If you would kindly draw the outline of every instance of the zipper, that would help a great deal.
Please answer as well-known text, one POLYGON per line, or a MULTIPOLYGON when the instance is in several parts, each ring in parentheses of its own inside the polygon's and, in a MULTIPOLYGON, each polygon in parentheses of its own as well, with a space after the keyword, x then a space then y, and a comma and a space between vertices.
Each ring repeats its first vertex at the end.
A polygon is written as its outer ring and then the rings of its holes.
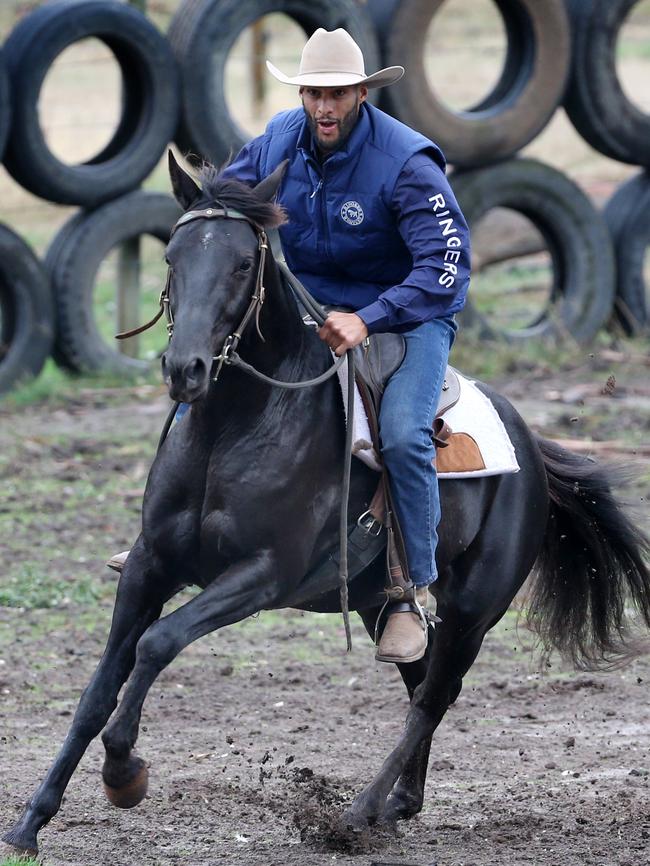
POLYGON ((310 199, 313 199, 323 186, 323 182, 322 178, 321 178, 310 196, 310 199))
MULTIPOLYGON (((325 253, 328 258, 332 261, 332 256, 330 246, 330 237, 328 220, 326 196, 323 192, 321 199, 321 216, 323 225, 325 253)), ((325 166, 323 166, 323 173, 322 178, 319 184, 319 189, 324 189, 325 171, 325 166)))

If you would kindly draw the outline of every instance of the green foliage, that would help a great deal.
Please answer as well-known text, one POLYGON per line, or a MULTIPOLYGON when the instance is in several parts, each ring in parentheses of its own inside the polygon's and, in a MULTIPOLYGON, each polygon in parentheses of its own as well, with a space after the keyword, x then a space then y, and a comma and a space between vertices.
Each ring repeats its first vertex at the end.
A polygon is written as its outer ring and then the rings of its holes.
POLYGON ((38 861, 31 858, 27 858, 16 856, 0 861, 0 866, 39 866, 38 861))
POLYGON ((0 587, 0 607, 31 609, 40 608, 54 608, 73 603, 87 605, 97 601, 100 596, 100 590, 91 578, 73 581, 63 580, 58 574, 54 575, 47 574, 37 565, 24 563, 17 572, 5 578, 0 587))
POLYGON ((161 379, 157 364, 153 364, 150 372, 128 375, 124 373, 103 373, 75 375, 61 369, 50 359, 37 379, 31 379, 16 387, 9 393, 0 397, 0 407, 11 409, 42 403, 62 404, 72 400, 81 389, 96 389, 99 395, 101 389, 121 388, 128 384, 129 386, 160 384, 161 379))

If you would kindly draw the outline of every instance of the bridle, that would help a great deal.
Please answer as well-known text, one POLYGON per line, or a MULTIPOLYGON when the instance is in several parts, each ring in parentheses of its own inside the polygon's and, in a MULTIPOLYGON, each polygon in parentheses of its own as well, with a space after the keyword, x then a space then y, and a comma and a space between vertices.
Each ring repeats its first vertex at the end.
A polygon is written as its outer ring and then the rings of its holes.
MULTIPOLYGON (((348 367, 347 404, 348 408, 339 530, 340 537, 339 575, 341 601, 348 651, 352 649, 348 607, 348 586, 347 525, 354 415, 355 380, 353 351, 349 350, 343 355, 324 373, 314 378, 297 382, 287 382, 269 377, 241 359, 236 350, 245 330, 254 316, 258 334, 264 342, 259 320, 266 295, 264 280, 267 252, 269 248, 268 237, 264 228, 239 211, 228 208, 221 202, 216 202, 214 207, 187 211, 177 221, 170 231, 170 239, 181 226, 198 219, 236 219, 246 221, 254 230, 257 238, 259 254, 258 268, 252 296, 247 309, 236 330, 225 339, 222 349, 212 360, 217 366, 211 381, 216 382, 224 365, 235 366, 250 375, 270 385, 288 389, 299 389, 318 385, 330 378, 347 359, 348 367)), ((142 326, 117 334, 116 339, 126 339, 151 328, 164 315, 166 319, 169 339, 173 336, 174 322, 171 307, 170 293, 173 270, 170 265, 159 301, 159 309, 155 317, 142 326)), ((289 272, 284 271, 291 287, 317 324, 322 325, 326 318, 326 313, 309 293, 289 272)), ((159 442, 159 448, 170 429, 178 407, 178 402, 169 414, 159 442)))
MULTIPOLYGON (((188 211, 181 216, 171 229, 170 240, 179 227, 199 219, 238 219, 247 222, 254 230, 257 238, 259 254, 258 268, 252 296, 248 307, 236 330, 226 338, 219 354, 212 359, 217 366, 212 380, 216 382, 224 365, 236 366, 251 375, 268 384, 288 389, 294 389, 313 386, 325 381, 332 376, 345 361, 346 355, 340 356, 329 370, 317 377, 299 382, 286 382, 265 375, 243 360, 236 351, 243 334, 251 319, 255 317, 256 330, 262 341, 264 341, 259 322, 261 310, 267 294, 263 283, 267 252, 269 248, 268 237, 264 228, 240 212, 219 203, 219 207, 213 207, 188 211)), ((173 269, 169 267, 165 284, 159 299, 159 309, 156 315, 148 322, 140 327, 117 334, 116 339, 122 340, 139 334, 153 326, 164 314, 167 321, 167 331, 170 339, 173 334, 174 323, 171 308, 170 292, 173 269)), ((310 314, 318 324, 323 324, 327 316, 318 304, 295 279, 290 279, 292 289, 296 292, 310 314)))
MULTIPOLYGON (((258 267, 253 293, 248 307, 239 325, 233 333, 227 337, 219 355, 212 357, 218 366, 212 381, 217 381, 223 365, 231 363, 230 356, 235 353, 242 336, 250 320, 255 317, 256 330, 262 341, 264 341, 259 322, 260 313, 265 299, 265 290, 263 282, 267 252, 269 247, 267 234, 263 228, 238 211, 230 209, 219 202, 219 206, 189 211, 183 214, 171 229, 170 240, 181 225, 200 219, 215 219, 219 218, 243 220, 250 224, 256 234, 259 252, 258 267)), ((170 293, 173 270, 170 265, 165 283, 159 299, 159 311, 151 321, 142 326, 116 335, 116 339, 125 339, 140 333, 151 327, 164 315, 167 321, 167 331, 169 339, 173 336, 174 322, 171 307, 170 293)))

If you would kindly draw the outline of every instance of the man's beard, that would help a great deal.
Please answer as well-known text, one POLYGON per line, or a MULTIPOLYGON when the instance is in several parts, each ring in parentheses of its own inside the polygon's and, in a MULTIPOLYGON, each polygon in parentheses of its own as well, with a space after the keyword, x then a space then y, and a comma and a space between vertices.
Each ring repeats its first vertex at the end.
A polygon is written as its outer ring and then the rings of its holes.
POLYGON ((342 147, 348 139, 358 119, 360 102, 357 100, 356 104, 352 108, 340 121, 336 121, 339 127, 339 136, 335 142, 322 142, 318 135, 318 123, 308 112, 303 104, 303 107, 313 138, 321 152, 325 154, 330 154, 342 147))

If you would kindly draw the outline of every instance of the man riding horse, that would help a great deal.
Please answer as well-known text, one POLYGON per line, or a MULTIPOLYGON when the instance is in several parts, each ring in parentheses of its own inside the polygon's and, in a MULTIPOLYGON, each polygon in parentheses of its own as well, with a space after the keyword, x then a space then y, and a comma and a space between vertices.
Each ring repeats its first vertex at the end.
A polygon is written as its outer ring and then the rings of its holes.
POLYGON ((276 200, 287 211, 288 221, 279 230, 287 265, 322 305, 348 308, 355 312, 331 311, 319 335, 338 356, 361 343, 370 333, 401 332, 407 341, 404 361, 385 387, 379 420, 382 456, 390 477, 392 497, 404 538, 411 586, 406 597, 387 606, 388 619, 376 654, 379 661, 412 662, 424 656, 428 636, 418 606, 426 606, 427 588, 437 577, 435 556, 440 509, 432 425, 442 387, 449 353, 456 331, 454 316, 464 305, 470 274, 469 230, 446 178, 444 155, 433 142, 366 102, 368 89, 389 85, 401 78, 405 70, 397 65, 366 76, 361 49, 343 28, 330 32, 319 28, 304 46, 298 75, 289 78, 267 61, 268 70, 281 82, 298 86, 303 107, 275 115, 262 135, 248 142, 222 176, 257 184, 285 160, 290 160, 276 200))
MULTIPOLYGON (((381 413, 383 446, 407 539, 407 554, 416 589, 436 577, 432 541, 438 510, 429 426, 454 328, 453 311, 462 306, 468 276, 467 231, 443 176, 441 156, 432 143, 365 104, 366 86, 395 80, 401 69, 365 76, 360 51, 343 31, 315 33, 305 50, 299 77, 305 109, 276 116, 263 136, 248 145, 228 170, 255 186, 224 178, 210 166, 202 170, 202 188, 170 158, 171 185, 183 210, 165 252, 170 274, 160 304, 169 313, 171 337, 161 363, 170 398, 190 404, 188 415, 162 442, 150 471, 143 500, 142 530, 121 572, 107 646, 80 700, 65 740, 41 784, 3 840, 22 853, 37 854, 37 835, 59 810, 69 780, 91 741, 101 733, 105 754, 102 776, 109 801, 124 809, 138 805, 147 794, 148 767, 136 750, 144 703, 159 674, 193 641, 263 610, 295 606, 332 613, 343 607, 334 582, 318 570, 334 546, 341 486, 337 467, 347 453, 337 383, 322 380, 333 369, 328 349, 304 321, 276 260, 265 256, 268 230, 280 225, 286 215, 272 200, 277 193, 290 218, 282 238, 289 263, 320 299, 353 307, 356 313, 331 314, 320 334, 339 354, 378 328, 405 332, 407 360, 389 382, 381 413), (201 590, 171 611, 164 606, 187 585, 201 590), (236 336, 247 360, 226 351, 236 336), (217 384, 214 380, 224 355, 230 360, 217 384)), ((555 648, 583 669, 615 666, 639 653, 628 616, 631 602, 650 627, 650 542, 625 514, 609 488, 615 477, 590 459, 535 436, 507 400, 479 382, 478 389, 492 403, 516 453, 520 471, 444 483, 445 520, 440 524, 438 603, 442 621, 425 649, 416 591, 411 587, 412 609, 392 610, 378 656, 396 659, 411 701, 402 734, 379 770, 346 811, 345 825, 362 828, 412 817, 422 809, 432 736, 459 694, 488 630, 500 620, 534 567, 528 616, 547 649, 555 648)), ((372 634, 381 605, 382 564, 375 558, 350 584, 350 604, 372 634)), ((359 463, 349 485, 353 514, 367 509, 377 485, 376 473, 359 463)))
MULTIPOLYGON (((406 346, 404 360, 385 386, 379 417, 381 453, 390 478, 391 497, 405 547, 408 578, 385 608, 386 622, 375 657, 380 661, 406 663, 420 660, 426 651, 428 630, 422 608, 427 606, 427 587, 436 580, 437 529, 441 514, 432 425, 443 385, 449 352, 457 331, 455 315, 464 305, 470 277, 470 244, 468 228, 444 173, 446 161, 438 145, 366 102, 369 88, 386 86, 400 79, 405 69, 396 65, 366 76, 361 49, 343 28, 330 32, 319 27, 304 46, 298 76, 288 77, 267 61, 268 70, 282 82, 298 86, 303 106, 274 116, 263 134, 249 142, 220 176, 256 185, 286 160, 287 166, 277 198, 289 218, 279 229, 286 264, 321 304, 355 312, 332 311, 318 333, 339 357, 374 333, 403 333, 406 346)), ((110 566, 121 570, 126 552, 108 561, 110 566)))

